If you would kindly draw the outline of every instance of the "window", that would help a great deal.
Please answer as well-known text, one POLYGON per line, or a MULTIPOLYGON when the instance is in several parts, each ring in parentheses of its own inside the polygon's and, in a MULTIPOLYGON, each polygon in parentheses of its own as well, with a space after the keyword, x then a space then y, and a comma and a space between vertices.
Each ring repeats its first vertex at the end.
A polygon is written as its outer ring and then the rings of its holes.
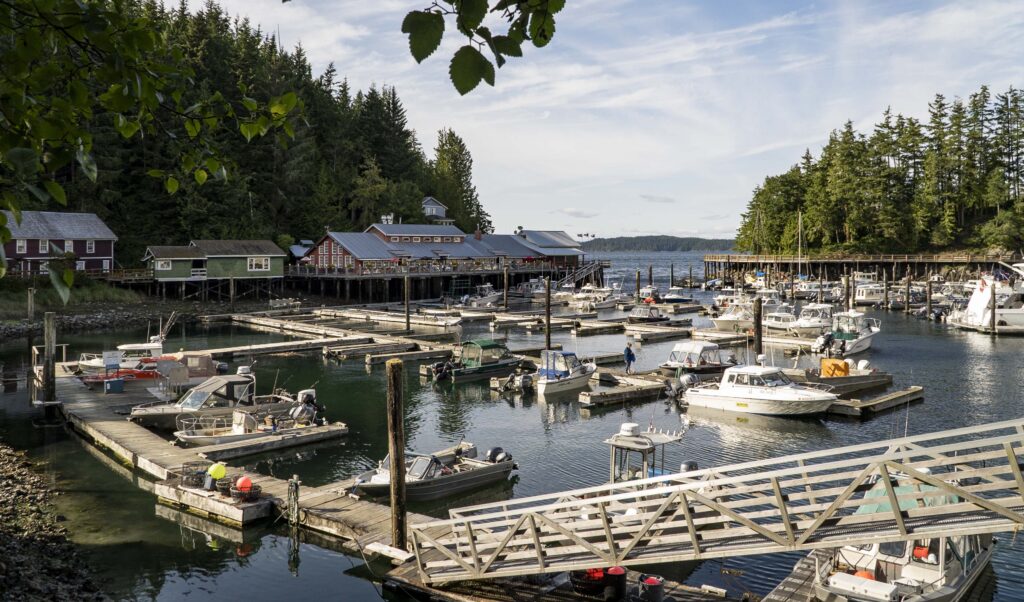
POLYGON ((86 243, 86 252, 87 254, 91 254, 95 253, 95 240, 87 240, 86 243))
POLYGON ((168 271, 172 269, 172 260, 157 260, 155 263, 155 270, 162 271, 168 271))
POLYGON ((248 271, 270 271, 270 257, 250 257, 248 260, 248 271))
POLYGON ((38 245, 38 249, 39 253, 44 253, 44 254, 49 252, 49 241, 46 239, 40 239, 38 245))
POLYGON ((41 261, 39 264, 39 273, 42 274, 48 274, 48 262, 46 261, 41 261))
POLYGON ((457 243, 461 243, 462 242, 462 238, 460 237, 453 237, 453 242, 457 243))
POLYGON ((448 236, 444 236, 446 237, 443 237, 443 242, 452 242, 452 237, 448 236))
POLYGON ((433 206, 427 206, 424 210, 425 215, 429 216, 436 215, 437 213, 437 208, 433 206))
POLYGON ((391 236, 393 237, 390 237, 391 242, 400 242, 400 238, 396 236, 391 236))
POLYGON ((109 271, 110 267, 110 260, 105 258, 102 262, 102 269, 104 272, 109 271))
POLYGON ((16 253, 21 254, 27 253, 27 240, 23 239, 16 239, 16 253))
POLYGON ((438 243, 442 242, 442 238, 440 237, 434 237, 433 240, 433 242, 438 243))
POLYGON ((413 237, 412 240, 412 242, 417 243, 421 242, 421 237, 413 237))
POLYGON ((78 271, 84 271, 86 268, 86 264, 84 260, 77 260, 76 263, 75 270, 78 271))
POLYGON ((403 236, 405 237, 402 237, 402 242, 410 242, 411 238, 407 236, 403 236))
POLYGON ((64 243, 64 252, 67 253, 73 253, 74 251, 74 242, 71 240, 65 240, 64 243))

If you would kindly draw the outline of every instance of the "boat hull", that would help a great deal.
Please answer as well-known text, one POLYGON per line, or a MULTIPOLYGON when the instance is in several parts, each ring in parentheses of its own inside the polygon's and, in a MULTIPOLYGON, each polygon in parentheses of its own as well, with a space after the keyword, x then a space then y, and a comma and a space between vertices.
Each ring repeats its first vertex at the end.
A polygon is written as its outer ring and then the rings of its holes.
MULTIPOLYGON (((423 481, 406 481, 406 498, 410 501, 418 502, 435 500, 453 496, 468 491, 480 488, 505 480, 514 468, 514 461, 505 461, 479 467, 473 470, 446 475, 423 481)), ((358 489, 367 496, 378 497, 388 495, 390 491, 390 483, 367 483, 358 484, 358 489)), ((370 471, 361 475, 358 479, 368 478, 376 471, 370 471)))
POLYGON ((716 330, 727 332, 739 332, 748 330, 753 328, 753 321, 749 319, 714 318, 713 318, 712 321, 714 324, 716 330))
POLYGON ((478 380, 488 379, 493 376, 506 375, 516 370, 520 364, 520 360, 508 360, 482 366, 469 368, 457 368, 453 370, 450 377, 453 382, 464 382, 478 380))
POLYGON ((569 376, 561 379, 537 379, 536 384, 537 392, 542 395, 547 394, 561 393, 585 388, 588 384, 592 371, 569 376))
POLYGON ((133 411, 129 419, 143 426, 164 430, 177 430, 177 416, 184 416, 200 418, 223 418, 226 424, 230 424, 234 410, 263 415, 270 414, 276 416, 286 415, 296 406, 298 402, 276 402, 267 404, 259 404, 251 406, 216 408, 195 412, 183 411, 174 404, 160 404, 155 406, 133 411))
POLYGON ((867 350, 871 347, 872 341, 877 332, 878 331, 874 331, 869 334, 866 334, 856 339, 846 341, 846 347, 843 353, 844 356, 848 356, 853 354, 860 353, 867 350))
POLYGON ((691 406, 728 411, 764 415, 787 416, 811 415, 825 412, 835 401, 834 397, 813 398, 794 400, 766 399, 719 394, 713 391, 702 391, 698 389, 691 389, 686 392, 684 400, 691 406))

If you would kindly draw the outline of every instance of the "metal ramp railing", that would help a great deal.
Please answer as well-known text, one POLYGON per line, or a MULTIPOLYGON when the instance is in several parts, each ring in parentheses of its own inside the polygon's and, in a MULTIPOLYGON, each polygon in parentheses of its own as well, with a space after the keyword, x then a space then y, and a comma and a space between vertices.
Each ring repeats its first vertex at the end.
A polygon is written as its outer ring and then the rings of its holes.
POLYGON ((603 267, 604 263, 600 261, 593 261, 585 264, 574 270, 558 281, 555 285, 556 289, 569 284, 574 285, 595 273, 603 267))
POLYGON ((1024 524, 1024 480, 1018 458, 1024 443, 1024 419, 639 480, 452 510, 449 519, 410 526, 417 566, 424 581, 432 583, 713 558, 1014 530, 1024 524))

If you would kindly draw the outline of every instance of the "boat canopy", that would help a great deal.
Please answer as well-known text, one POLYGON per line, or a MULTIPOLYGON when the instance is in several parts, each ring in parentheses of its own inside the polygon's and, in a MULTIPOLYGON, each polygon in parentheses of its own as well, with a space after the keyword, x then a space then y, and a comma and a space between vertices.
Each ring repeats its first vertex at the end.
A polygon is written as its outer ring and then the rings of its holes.
POLYGON ((469 366, 479 366, 494 363, 509 355, 509 351, 503 343, 489 339, 482 339, 463 342, 461 350, 461 358, 464 365, 469 366))
POLYGON ((668 358, 668 363, 676 363, 689 366, 724 363, 720 353, 720 347, 715 343, 703 341, 689 341, 675 344, 668 358))
POLYGON ((537 373, 538 377, 545 379, 558 379, 568 377, 573 370, 582 364, 575 353, 555 350, 546 350, 542 352, 542 361, 537 373))
POLYGON ((661 317, 661 315, 657 308, 647 305, 637 305, 630 311, 629 317, 640 318, 656 318, 661 317))
POLYGON ((212 377, 190 390, 181 398, 177 404, 181 408, 193 410, 203 407, 231 407, 239 403, 243 405, 251 403, 253 379, 242 375, 234 375, 232 376, 216 376, 212 377))

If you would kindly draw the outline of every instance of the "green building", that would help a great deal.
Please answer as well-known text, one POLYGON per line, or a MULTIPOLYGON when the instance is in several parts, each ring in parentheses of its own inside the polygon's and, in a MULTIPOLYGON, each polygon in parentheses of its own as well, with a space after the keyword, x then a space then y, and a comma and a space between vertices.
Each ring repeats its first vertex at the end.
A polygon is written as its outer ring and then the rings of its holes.
POLYGON ((286 253, 270 240, 194 240, 187 246, 150 246, 142 259, 152 271, 154 280, 158 282, 197 282, 210 280, 283 279, 286 253))

